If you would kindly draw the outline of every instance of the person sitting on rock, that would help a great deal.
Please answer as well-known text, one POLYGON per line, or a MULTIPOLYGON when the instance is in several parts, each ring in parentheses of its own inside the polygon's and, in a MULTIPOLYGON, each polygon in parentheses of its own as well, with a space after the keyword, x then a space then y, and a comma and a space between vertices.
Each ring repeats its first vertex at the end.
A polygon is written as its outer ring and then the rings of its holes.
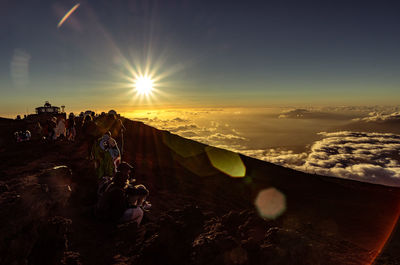
POLYGON ((127 182, 130 176, 129 174, 129 170, 124 172, 118 171, 114 177, 112 183, 108 185, 103 193, 99 198, 98 202, 96 206, 96 215, 101 219, 116 222, 120 220, 127 208, 128 203, 127 200, 126 191, 128 186, 127 182))
POLYGON ((117 168, 117 172, 116 175, 119 174, 121 174, 127 178, 128 184, 129 184, 136 181, 131 175, 133 172, 133 166, 128 163, 124 161, 120 163, 117 168))
POLYGON ((149 193, 148 189, 143 185, 138 185, 134 186, 130 186, 126 189, 127 203, 127 207, 119 221, 120 223, 131 222, 136 222, 138 226, 139 226, 143 218, 144 212, 151 207, 151 204, 145 200, 148 197, 149 193))
POLYGON ((110 177, 104 177, 99 181, 97 195, 98 193, 98 198, 102 197, 104 193, 113 182, 113 180, 119 181, 120 179, 121 181, 125 180, 125 186, 126 186, 132 182, 136 181, 135 179, 131 179, 131 175, 133 168, 129 163, 125 162, 121 162, 118 167, 116 172, 114 176, 110 177))

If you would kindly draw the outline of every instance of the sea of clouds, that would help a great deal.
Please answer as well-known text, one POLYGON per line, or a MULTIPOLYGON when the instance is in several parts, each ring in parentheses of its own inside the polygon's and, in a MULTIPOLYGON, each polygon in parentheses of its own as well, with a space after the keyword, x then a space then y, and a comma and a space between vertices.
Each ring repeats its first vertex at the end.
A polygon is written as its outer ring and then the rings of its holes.
MULTIPOLYGON (((357 108, 350 111, 337 108, 333 111, 298 109, 286 110, 262 116, 260 112, 254 113, 248 113, 238 110, 209 110, 169 113, 169 118, 159 113, 137 118, 150 125, 196 141, 241 153, 248 156, 305 172, 350 179, 378 184, 393 186, 400 186, 400 134, 387 132, 387 126, 384 132, 379 132, 379 127, 374 127, 378 132, 365 132, 354 130, 338 130, 344 124, 380 123, 391 120, 393 126, 400 126, 400 113, 397 108, 385 109, 366 107, 365 109, 357 108), (277 135, 274 143, 269 144, 267 139, 263 141, 252 139, 259 135, 263 135, 264 130, 266 135, 277 135), (301 152, 290 147, 297 141, 303 147, 301 152), (275 143, 280 139, 292 139, 289 145, 286 140, 279 145, 275 143), (243 122, 252 117, 258 118, 250 123, 243 122), (251 123, 251 131, 259 131, 253 134, 247 132, 251 123), (297 130, 291 130, 290 124, 294 123, 297 130), (289 123, 288 127, 284 126, 282 122, 289 123), (274 123, 280 125, 274 128, 274 123), (324 127, 324 122, 330 125, 324 127), (306 129, 300 128, 303 124, 306 129)), ((398 131, 397 127, 392 131, 398 131)))
POLYGON ((309 152, 295 153, 289 150, 282 150, 270 149, 265 151, 261 150, 253 150, 243 151, 244 154, 277 164, 305 172, 351 179, 367 182, 392 186, 400 186, 400 166, 399 162, 400 140, 400 135, 385 133, 367 133, 357 132, 341 131, 339 132, 321 132, 322 139, 313 143, 309 152))

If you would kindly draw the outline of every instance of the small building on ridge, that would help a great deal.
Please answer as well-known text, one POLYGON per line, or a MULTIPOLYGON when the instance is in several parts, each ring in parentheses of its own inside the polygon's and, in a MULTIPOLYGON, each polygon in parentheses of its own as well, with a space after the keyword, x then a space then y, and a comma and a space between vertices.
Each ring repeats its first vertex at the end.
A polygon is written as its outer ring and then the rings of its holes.
POLYGON ((36 112, 36 114, 48 113, 51 114, 59 114, 60 112, 60 108, 55 106, 53 106, 47 101, 46 101, 43 107, 39 107, 35 108, 36 112))

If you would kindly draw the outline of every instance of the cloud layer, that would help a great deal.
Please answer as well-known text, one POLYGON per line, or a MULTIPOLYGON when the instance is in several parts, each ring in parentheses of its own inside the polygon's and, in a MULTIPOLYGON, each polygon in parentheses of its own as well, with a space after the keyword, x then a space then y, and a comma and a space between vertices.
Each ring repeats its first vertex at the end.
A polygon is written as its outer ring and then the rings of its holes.
POLYGON ((293 153, 292 151, 271 149, 267 151, 257 150, 247 150, 245 154, 277 164, 306 172, 351 179, 367 182, 392 186, 400 186, 400 167, 399 160, 400 156, 399 152, 400 148, 400 135, 385 133, 366 133, 343 131, 341 132, 319 133, 323 138, 312 145, 310 152, 306 153, 293 153))
POLYGON ((398 112, 389 113, 389 114, 382 112, 371 112, 367 117, 354 119, 354 121, 374 122, 379 122, 396 121, 400 121, 400 111, 396 111, 398 112))
MULTIPOLYGON (((284 123, 285 119, 278 119, 276 115, 274 119, 257 120, 260 116, 246 123, 236 123, 232 115, 229 119, 217 119, 222 111, 209 111, 205 112, 191 112, 190 114, 174 115, 169 117, 157 116, 142 118, 145 123, 203 143, 237 152, 276 164, 306 172, 357 180, 367 182, 392 186, 400 186, 400 135, 392 133, 357 132, 345 130, 336 132, 320 132, 316 137, 316 131, 304 134, 299 124, 305 126, 312 126, 311 122, 297 124, 297 120, 284 123), (307 143, 308 147, 300 149, 295 153, 293 143, 301 141, 309 133, 315 136, 307 143), (264 141, 255 141, 252 135, 248 131, 248 127, 258 125, 253 128, 266 132, 260 134, 264 141), (280 143, 283 147, 267 148, 273 145, 270 138, 266 136, 267 132, 269 136, 282 137, 280 143), (282 127, 287 123, 296 125, 296 130, 292 131, 283 127, 276 130, 274 123, 282 127), (289 137, 294 138, 293 142, 284 141, 289 137)), ((382 121, 400 120, 400 113, 397 109, 391 112, 371 111, 367 117, 358 119, 358 123, 365 125, 382 121)), ((285 113, 296 115, 300 114, 312 117, 313 112, 298 109, 285 113)), ((364 130, 365 128, 359 126, 351 130, 364 130)), ((392 128, 389 132, 397 132, 392 128)))
POLYGON ((399 161, 400 139, 400 135, 385 133, 360 133, 343 131, 345 132, 327 133, 320 133, 324 138, 313 145, 310 153, 302 167, 306 171, 321 174, 353 179, 387 185, 400 185, 400 166, 399 161))
MULTIPOLYGON (((226 149, 233 151, 238 151, 245 147, 248 140, 244 137, 235 129, 230 127, 229 123, 222 123, 212 120, 208 122, 207 126, 203 126, 199 125, 190 119, 184 119, 179 117, 167 119, 161 119, 157 117, 152 118, 144 118, 138 119, 154 127, 172 132, 181 136, 213 146, 226 149)), ((191 113, 193 116, 197 114, 191 113)))

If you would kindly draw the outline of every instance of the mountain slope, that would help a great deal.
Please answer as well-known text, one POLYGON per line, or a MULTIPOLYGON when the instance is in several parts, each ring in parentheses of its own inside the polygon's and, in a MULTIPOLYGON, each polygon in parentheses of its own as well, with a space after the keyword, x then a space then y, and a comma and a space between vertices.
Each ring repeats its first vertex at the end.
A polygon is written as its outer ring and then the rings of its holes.
MULTIPOLYGON (((1 129, 1 201, 1 264, 16 260, 39 264, 55 264, 49 261, 64 260, 64 263, 77 264, 80 260, 84 264, 153 264, 157 263, 170 264, 266 264, 369 264, 380 251, 398 219, 400 195, 399 189, 303 173, 201 144, 148 126, 140 122, 123 120, 127 131, 125 135, 123 159, 135 165, 136 182, 145 184, 150 190, 153 207, 139 230, 127 225, 117 227, 99 221, 92 215, 92 206, 95 202, 96 179, 90 161, 85 159, 87 150, 85 140, 72 144, 64 142, 50 143, 35 142, 11 143, 9 135, 17 128, 28 126, 23 122, 1 119, 0 123, 1 129), (271 210, 275 219, 263 220, 259 214, 268 214, 271 210), (259 195, 271 195, 260 199, 259 195)), ((385 264, 396 264, 397 257, 391 251, 384 255, 385 264)), ((398 238, 392 238, 392 245, 398 243, 398 238)))

